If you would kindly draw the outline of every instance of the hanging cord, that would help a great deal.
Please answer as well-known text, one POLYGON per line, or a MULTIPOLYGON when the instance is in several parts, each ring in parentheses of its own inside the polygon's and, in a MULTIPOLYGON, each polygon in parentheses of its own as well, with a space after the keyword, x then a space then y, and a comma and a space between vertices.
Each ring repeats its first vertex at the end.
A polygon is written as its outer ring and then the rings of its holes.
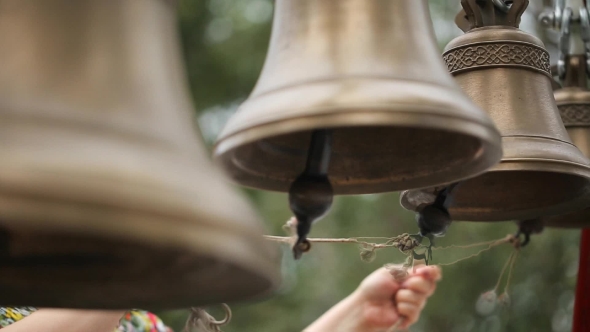
MULTIPOLYGON (((307 238, 308 241, 314 243, 333 243, 344 244, 349 243, 358 245, 360 248, 360 256, 363 261, 367 262, 371 262, 375 260, 377 250, 389 248, 397 249, 402 253, 407 256, 405 262, 402 266, 390 264, 386 264, 385 267, 396 281, 403 282, 409 275, 408 270, 414 267, 415 260, 424 260, 427 262, 432 258, 431 253, 432 250, 441 250, 457 248, 464 249, 475 248, 479 246, 487 246, 476 253, 449 263, 437 264, 441 266, 453 265, 465 260, 476 257, 493 248, 503 244, 509 244, 517 248, 521 248, 521 241, 513 235, 508 235, 500 239, 465 245, 453 245, 445 247, 434 247, 421 244, 422 236, 405 233, 394 237, 362 237, 340 238, 307 238), (381 240, 381 242, 369 242, 369 240, 381 240), (417 252, 417 250, 423 250, 424 252, 417 252)), ((270 241, 283 243, 291 245, 295 242, 297 236, 296 231, 297 221, 295 217, 290 218, 282 228, 291 236, 273 236, 265 235, 264 238, 270 241)), ((509 280, 512 275, 512 267, 515 261, 515 256, 511 255, 510 260, 502 271, 501 278, 503 276, 507 267, 510 267, 509 280)), ((396 332, 404 323, 404 318, 402 317, 386 332, 396 332)), ((509 283, 507 283, 506 290, 509 283)))
POLYGON ((225 312, 226 316, 221 321, 217 320, 203 309, 199 307, 191 308, 191 312, 189 317, 185 325, 184 332, 221 332, 221 326, 227 325, 231 321, 232 315, 231 309, 226 303, 221 304, 225 312))
MULTIPOLYGON (((390 273, 395 280, 401 283, 409 277, 409 270, 414 268, 415 259, 425 259, 425 255, 416 254, 415 249, 431 247, 423 245, 417 240, 415 235, 405 233, 394 237, 364 237, 342 238, 309 238, 309 242, 324 243, 351 243, 359 245, 361 249, 361 259, 369 263, 375 259, 377 249, 393 248, 397 249, 406 256, 406 260, 402 266, 390 264, 384 266, 390 273), (369 242, 364 240, 384 240, 380 243, 369 242)), ((511 244, 516 250, 510 256, 502 271, 494 292, 499 288, 500 282, 509 266, 508 279, 502 295, 499 300, 507 301, 508 297, 507 291, 509 286, 513 268, 519 250, 523 245, 519 238, 508 234, 505 238, 466 245, 455 245, 431 248, 435 250, 456 249, 467 249, 482 246, 487 246, 476 253, 449 263, 437 264, 441 266, 449 266, 480 255, 484 252, 503 244, 511 244)), ((229 306, 223 302, 222 306, 226 315, 222 320, 217 320, 202 308, 198 307, 192 307, 183 332, 222 332, 221 327, 230 323, 232 316, 232 312, 229 306)), ((293 217, 283 226, 284 230, 292 236, 286 237, 265 235, 264 238, 270 241, 291 244, 295 242, 297 237, 296 226, 297 220, 293 217)), ((405 318, 401 317, 387 332, 396 332, 404 324, 405 318)))

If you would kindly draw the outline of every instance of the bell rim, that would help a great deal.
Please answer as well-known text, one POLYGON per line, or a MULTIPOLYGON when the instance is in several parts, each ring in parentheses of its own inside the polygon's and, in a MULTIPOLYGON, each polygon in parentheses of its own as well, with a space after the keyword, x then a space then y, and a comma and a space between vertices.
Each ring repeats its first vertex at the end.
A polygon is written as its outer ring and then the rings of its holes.
MULTIPOLYGON (((457 180, 475 176, 484 172, 497 163, 502 158, 501 136, 495 127, 491 127, 486 124, 463 118, 424 112, 417 113, 396 111, 396 117, 391 116, 391 105, 385 106, 380 105, 371 107, 366 106, 360 109, 368 110, 373 115, 382 114, 380 118, 360 123, 366 115, 368 111, 346 112, 341 112, 342 107, 334 107, 322 108, 324 112, 318 115, 305 117, 300 125, 293 126, 294 119, 289 119, 268 123, 242 130, 220 138, 216 143, 213 149, 214 160, 224 168, 237 183, 245 187, 280 192, 287 192, 289 184, 280 184, 277 180, 275 184, 259 185, 253 185, 236 180, 232 174, 234 168, 226 165, 231 164, 231 155, 241 147, 264 138, 268 138, 281 134, 293 134, 313 130, 319 128, 317 118, 324 118, 322 128, 370 127, 413 128, 427 128, 471 136, 477 138, 482 144, 483 155, 487 155, 486 158, 477 158, 472 160, 471 164, 481 163, 476 171, 472 169, 455 173, 461 173, 434 184, 435 185, 451 183, 457 180), (285 133, 281 123, 286 121, 290 122, 289 131, 285 133), (451 117, 457 124, 449 127, 448 121, 451 117), (325 109, 333 109, 333 113, 326 113, 325 109), (445 124, 440 124, 442 119, 446 120, 445 124), (252 130, 259 133, 253 135, 252 130), (265 127, 270 129, 262 132, 265 127), (430 119, 425 122, 425 117, 430 119)), ((334 190, 336 195, 353 195, 390 192, 429 186, 433 182, 425 177, 420 183, 409 187, 391 184, 376 188, 370 184, 361 189, 355 188, 344 190, 335 185, 334 190)), ((352 106, 348 109, 359 109, 359 107, 352 106)), ((410 108, 406 105, 401 106, 405 109, 410 108)), ((415 107, 422 110, 426 107, 415 107)))
MULTIPOLYGON (((496 211, 487 213, 494 216, 477 215, 482 212, 459 212, 451 206, 449 209, 453 221, 462 222, 504 222, 514 220, 521 220, 560 215, 568 211, 576 211, 584 208, 590 206, 590 167, 586 165, 573 162, 558 160, 535 158, 514 158, 506 160, 503 159, 501 163, 493 167, 486 173, 497 172, 546 172, 577 176, 586 183, 588 189, 588 193, 577 198, 547 207, 536 209, 530 209, 517 211, 499 212, 496 211)), ((400 194, 400 205, 405 209, 410 211, 417 212, 418 206, 411 204, 407 197, 414 191, 419 191, 420 189, 406 190, 400 194)), ((434 192, 434 187, 421 189, 434 192)), ((459 186, 454 190, 461 190, 459 186)))
POLYGON ((501 141, 502 136, 495 126, 487 126, 486 124, 456 116, 425 111, 429 107, 400 105, 400 108, 413 108, 421 110, 420 115, 413 112, 396 111, 396 118, 403 116, 414 117, 423 117, 449 118, 459 121, 464 122, 468 125, 475 125, 484 128, 485 135, 476 135, 477 130, 463 130, 464 128, 457 126, 449 129, 449 126, 439 124, 435 120, 424 125, 424 121, 409 120, 399 121, 399 119, 391 119, 395 121, 382 121, 391 118, 391 109, 396 107, 378 105, 370 106, 355 105, 347 107, 317 107, 312 111, 322 112, 320 114, 303 117, 299 119, 293 118, 262 123, 255 126, 240 130, 224 136, 220 136, 213 146, 214 155, 219 156, 236 147, 254 142, 264 137, 271 137, 281 134, 293 134, 299 132, 325 128, 330 129, 348 127, 399 127, 410 126, 418 128, 428 128, 432 126, 448 132, 456 132, 476 136, 483 140, 494 141, 501 141), (297 121, 314 120, 314 126, 303 124, 295 126, 290 126, 289 131, 284 131, 281 126, 283 122, 297 121), (342 112, 343 109, 369 109, 370 115, 382 115, 378 118, 371 121, 359 122, 359 120, 366 120, 367 111, 349 112, 342 112), (270 136, 266 132, 256 135, 247 135, 249 131, 261 130, 269 126, 270 136), (322 126, 316 125, 315 118, 329 118, 324 120, 326 124, 322 126), (243 139, 247 136, 243 143, 231 143, 235 140, 243 139), (326 110, 333 110, 327 113, 326 110))
MULTIPOLYGON (((142 232, 112 232, 101 229, 96 222, 89 223, 87 218, 83 229, 78 227, 74 232, 70 226, 74 223, 79 223, 78 219, 67 222, 62 218, 53 222, 49 219, 41 218, 37 215, 25 213, 7 225, 26 233, 29 229, 39 232, 34 234, 59 233, 60 235, 89 236, 94 240, 103 241, 107 243, 124 242, 140 250, 148 248, 152 251, 177 250, 197 261, 209 259, 222 264, 229 270, 218 276, 231 275, 239 271, 246 272, 255 277, 245 286, 237 275, 231 291, 243 293, 239 296, 231 296, 219 297, 219 302, 260 299, 268 296, 278 288, 281 279, 277 266, 271 262, 276 259, 266 250, 262 250, 256 245, 256 241, 265 241, 261 234, 259 239, 245 238, 244 234, 228 229, 206 224, 198 224, 199 228, 191 237, 184 224, 167 223, 165 219, 156 218, 161 226, 156 231, 160 237, 164 232, 169 233, 170 240, 165 242, 158 237, 141 238, 142 232), (232 239, 230 243, 219 243, 213 240, 216 234, 221 235, 226 239, 232 239), (260 286, 251 290, 254 279, 260 286), (40 225, 44 225, 45 229, 39 233, 40 225)), ((57 305, 53 302, 31 303, 19 303, 22 305, 45 306, 90 309, 125 309, 131 307, 140 307, 148 309, 174 309, 214 303, 198 299, 200 290, 204 285, 187 283, 185 290, 176 294, 186 294, 183 298, 171 296, 165 289, 147 301, 142 302, 126 301, 116 292, 102 291, 106 298, 110 296, 117 299, 110 302, 103 299, 96 300, 93 296, 68 297, 57 305)), ((71 292, 83 294, 99 287, 91 281, 78 287, 70 285, 66 280, 60 285, 68 286, 71 292)), ((145 229, 148 218, 138 214, 133 223, 125 219, 127 229, 145 229)), ((124 280, 114 277, 104 283, 116 288, 116 284, 124 280)), ((7 203, 14 202, 7 199, 0 192, 0 201, 7 203)), ((34 204, 39 204, 38 200, 34 199, 34 204)), ((0 213, 4 210, 0 203, 0 213)), ((118 275, 115 270, 112 275, 118 275)))
POLYGON ((550 216, 542 218, 541 217, 541 221, 545 227, 553 229, 567 230, 578 229, 590 229, 590 208, 584 208, 584 209, 565 214, 559 215, 550 216), (572 218, 575 221, 571 221, 572 218))
MULTIPOLYGON (((11 230, 32 230, 42 233, 58 233, 63 234, 74 233, 80 236, 89 236, 97 240, 116 239, 121 242, 130 241, 138 247, 148 248, 173 249, 189 253, 195 259, 212 259, 232 266, 232 271, 246 271, 257 278, 258 282, 268 285, 243 298, 229 298, 225 300, 252 299, 263 297, 275 290, 279 286, 280 275, 276 261, 278 251, 262 238, 262 229, 258 232, 247 225, 236 223, 212 212, 200 210, 182 217, 175 211, 171 214, 158 213, 151 209, 139 210, 131 208, 126 210, 122 206, 113 206, 103 202, 94 203, 87 201, 79 201, 76 196, 54 196, 46 191, 16 190, 17 186, 0 185, 0 224, 11 230), (215 254, 205 243, 211 239, 198 235, 208 228, 210 234, 219 234, 235 238, 231 245, 214 243, 215 254), (110 222, 106 223, 103 214, 95 212, 98 210, 106 213, 110 222), (30 207, 41 206, 38 211, 30 207), (234 245, 243 242, 240 246, 234 245)), ((78 302, 63 302, 63 307, 109 309, 121 309, 127 307, 145 307, 158 308, 158 303, 168 303, 160 308, 179 308, 199 304, 189 298, 171 302, 164 290, 160 299, 149 303, 122 303, 120 295, 116 304, 106 307, 89 297, 78 302)), ((36 177, 25 168, 11 168, 6 165, 0 165, 0 183, 6 184, 9 178, 23 178, 43 181, 42 177, 36 177), (16 172, 21 175, 10 177, 16 172)), ((76 174, 65 173, 67 179, 62 184, 65 188, 79 186, 79 181, 85 182, 86 177, 76 174)), ((55 302, 27 305, 46 306, 56 306, 55 302)), ((134 183, 117 183, 124 187, 134 183)), ((198 298, 198 293, 194 293, 194 298, 198 298)), ((38 188, 47 188, 40 184, 38 188)))

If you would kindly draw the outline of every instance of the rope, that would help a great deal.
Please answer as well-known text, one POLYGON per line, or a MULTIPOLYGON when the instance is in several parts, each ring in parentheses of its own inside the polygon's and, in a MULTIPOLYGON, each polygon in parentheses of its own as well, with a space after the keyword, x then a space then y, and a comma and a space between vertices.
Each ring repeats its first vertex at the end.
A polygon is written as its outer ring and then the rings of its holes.
MULTIPOLYGON (((409 276, 408 270, 414 266, 414 260, 418 259, 414 250, 420 248, 429 248, 421 243, 415 236, 405 233, 394 237, 362 237, 340 238, 307 238, 310 243, 352 243, 360 246, 362 259, 370 263, 375 257, 375 249, 396 248, 407 257, 406 263, 402 266, 389 264, 385 266, 396 280, 401 282, 409 276), (380 240, 384 242, 369 242, 363 240, 380 240)), ((462 261, 473 258, 502 244, 511 244, 517 251, 511 254, 502 271, 495 289, 499 288, 499 282, 509 266, 508 280, 505 291, 508 287, 520 245, 520 240, 513 235, 508 235, 503 238, 495 240, 482 242, 466 245, 453 245, 445 247, 434 247, 433 250, 442 250, 455 248, 460 249, 467 249, 487 245, 487 247, 480 250, 476 253, 449 263, 437 264, 443 266, 453 265, 462 261)), ((197 307, 191 309, 191 314, 187 321, 184 332, 222 332, 220 328, 230 322, 232 315, 230 308, 226 304, 222 304, 227 316, 221 321, 217 320, 203 309, 197 307)), ((296 238, 296 219, 292 218, 282 228, 291 236, 278 236, 264 235, 265 240, 293 245, 296 238)), ((387 332, 395 332, 404 324, 405 319, 401 317, 387 332)))

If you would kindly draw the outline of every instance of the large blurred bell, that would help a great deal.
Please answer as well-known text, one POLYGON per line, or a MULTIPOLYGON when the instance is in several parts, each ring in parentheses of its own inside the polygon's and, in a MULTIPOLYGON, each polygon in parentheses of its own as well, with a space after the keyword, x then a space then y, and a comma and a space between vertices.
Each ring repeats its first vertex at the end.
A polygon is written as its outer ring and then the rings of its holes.
MULTIPOLYGON (((590 198, 590 169, 588 159, 572 144, 562 122, 553 97, 549 59, 549 55, 539 39, 517 28, 521 15, 528 4, 528 0, 514 0, 504 11, 495 5, 498 1, 462 0, 471 30, 447 44, 444 55, 448 68, 464 91, 481 107, 487 111, 502 134, 504 155, 501 163, 483 175, 461 182, 455 187, 448 209, 453 220, 484 221, 494 221, 535 218, 540 216, 558 214, 582 208, 588 205, 590 198)), ((434 188, 426 190, 402 193, 402 205, 413 210, 419 210, 421 202, 434 199, 432 194, 441 188, 434 188)))
MULTIPOLYGON (((587 82, 588 77, 585 56, 581 55, 577 55, 568 57, 568 63, 566 75, 563 88, 555 91, 555 99, 563 121, 566 128, 573 142, 586 156, 590 156, 590 93, 587 82)), ((545 225, 549 227, 570 228, 586 228, 590 227, 590 208, 562 215, 546 217, 541 219, 545 225)))
POLYGON ((215 155, 234 180, 243 185, 267 190, 286 191, 305 167, 312 130, 331 129, 333 146, 328 173, 335 194, 359 194, 383 192, 448 183, 481 173, 499 161, 501 150, 499 134, 488 117, 462 93, 444 67, 435 40, 426 0, 277 0, 270 48, 262 74, 251 96, 230 120, 216 144, 215 155))
POLYGON ((0 0, 0 305, 85 308, 175 308, 247 298, 270 291, 278 276, 273 264, 274 254, 260 237, 262 231, 254 212, 224 181, 211 165, 193 127, 194 118, 188 94, 177 35, 175 8, 169 1, 157 0, 120 1, 88 0, 0 0))

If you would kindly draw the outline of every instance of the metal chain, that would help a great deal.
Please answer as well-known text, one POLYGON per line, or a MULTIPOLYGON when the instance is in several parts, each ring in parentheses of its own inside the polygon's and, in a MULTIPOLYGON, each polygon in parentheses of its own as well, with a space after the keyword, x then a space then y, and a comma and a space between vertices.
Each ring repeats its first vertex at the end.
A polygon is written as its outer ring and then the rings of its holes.
POLYGON ((579 14, 580 18, 574 21, 574 14, 572 8, 565 8, 566 5, 565 0, 557 0, 553 9, 551 12, 545 12, 540 15, 539 20, 543 26, 559 31, 557 71, 558 76, 562 80, 564 79, 567 71, 567 58, 570 54, 572 31, 572 25, 579 22, 579 27, 580 37, 584 44, 585 54, 587 65, 587 74, 590 75, 590 15, 586 5, 586 1, 584 1, 584 6, 580 8, 579 14))
POLYGON ((558 74, 560 79, 564 79, 566 74, 566 59, 570 49, 571 43, 571 22, 573 14, 573 10, 570 8, 566 8, 562 14, 562 18, 558 48, 559 49, 559 53, 557 65, 558 69, 558 74))
POLYGON ((559 30, 561 27, 563 12, 565 8, 565 0, 556 0, 554 8, 550 11, 546 11, 540 14, 539 20, 542 25, 547 28, 551 28, 557 30, 559 30))
POLYGON ((590 75, 590 15, 588 10, 583 6, 580 10, 580 35, 584 43, 586 63, 587 65, 587 74, 590 75))

